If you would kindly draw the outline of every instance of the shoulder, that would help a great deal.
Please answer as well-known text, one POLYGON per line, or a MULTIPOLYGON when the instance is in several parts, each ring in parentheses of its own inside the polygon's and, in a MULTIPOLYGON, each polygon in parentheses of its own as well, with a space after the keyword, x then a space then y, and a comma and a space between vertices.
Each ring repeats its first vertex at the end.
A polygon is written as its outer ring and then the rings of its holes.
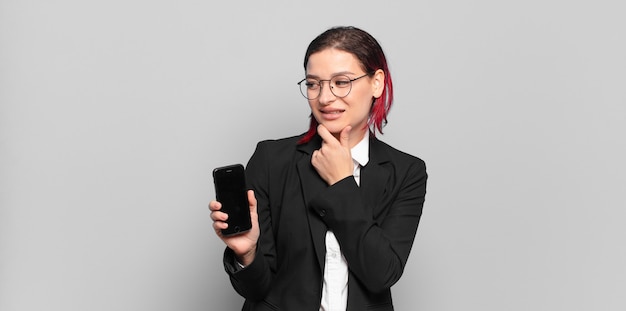
POLYGON ((376 157, 382 162, 386 161, 390 161, 398 165, 407 165, 412 166, 425 167, 425 162, 420 158, 395 148, 384 142, 376 138, 372 138, 370 142, 371 154, 376 157))
MULTIPOLYGON (((259 141, 253 154, 248 161, 246 168, 246 176, 251 182, 254 188, 260 188, 259 184, 269 181, 274 176, 280 172, 285 172, 290 170, 302 155, 298 151, 298 141, 303 136, 295 136, 276 139, 270 139, 259 141)), ((275 177, 272 179, 276 180, 279 179, 275 177)))
POLYGON ((267 139, 258 142, 255 150, 250 160, 252 162, 259 164, 263 163, 268 164, 287 161, 293 158, 298 148, 298 142, 302 135, 294 136, 276 139, 267 139))
POLYGON ((376 153, 375 159, 370 159, 384 169, 389 172, 395 181, 399 182, 399 187, 414 190, 414 194, 423 196, 425 192, 428 175, 425 162, 421 158, 399 150, 381 141, 374 139, 371 148, 371 155, 373 158, 376 153))
POLYGON ((276 139, 268 139, 257 142, 257 149, 261 148, 262 149, 295 149, 298 145, 297 143, 302 136, 301 135, 294 136, 276 139))

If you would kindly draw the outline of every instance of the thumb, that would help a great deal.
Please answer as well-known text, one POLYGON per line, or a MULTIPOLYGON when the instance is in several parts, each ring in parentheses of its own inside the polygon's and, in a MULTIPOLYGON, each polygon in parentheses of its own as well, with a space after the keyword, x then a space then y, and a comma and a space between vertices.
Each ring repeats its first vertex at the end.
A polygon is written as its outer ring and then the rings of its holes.
POLYGON ((248 190, 247 192, 249 207, 251 211, 252 212, 256 213, 257 205, 257 203, 254 192, 253 190, 248 190))
POLYGON ((347 148, 350 148, 349 137, 350 139, 350 134, 352 127, 350 126, 346 126, 342 131, 340 135, 340 141, 341 145, 347 148))

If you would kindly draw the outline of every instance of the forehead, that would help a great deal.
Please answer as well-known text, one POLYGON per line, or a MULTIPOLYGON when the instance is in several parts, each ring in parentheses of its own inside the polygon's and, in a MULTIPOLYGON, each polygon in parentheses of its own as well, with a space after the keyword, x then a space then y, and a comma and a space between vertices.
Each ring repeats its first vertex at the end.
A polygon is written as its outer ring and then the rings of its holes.
POLYGON ((357 73, 361 72, 361 65, 358 59, 351 53, 341 50, 330 48, 311 54, 309 57, 306 69, 306 75, 327 76, 341 72, 348 72, 357 73))

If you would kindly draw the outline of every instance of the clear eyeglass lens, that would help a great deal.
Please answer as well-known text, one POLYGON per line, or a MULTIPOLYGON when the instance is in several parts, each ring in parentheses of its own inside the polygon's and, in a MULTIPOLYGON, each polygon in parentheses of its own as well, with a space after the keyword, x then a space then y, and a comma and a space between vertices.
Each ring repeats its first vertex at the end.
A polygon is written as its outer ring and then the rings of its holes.
POLYGON ((330 89, 333 94, 337 97, 344 97, 348 95, 351 89, 351 82, 350 78, 346 76, 340 75, 341 76, 336 76, 330 79, 330 81, 326 80, 321 81, 314 79, 307 79, 300 83, 300 88, 301 92, 306 98, 311 99, 316 99, 320 94, 322 89, 326 83, 330 83, 330 89))

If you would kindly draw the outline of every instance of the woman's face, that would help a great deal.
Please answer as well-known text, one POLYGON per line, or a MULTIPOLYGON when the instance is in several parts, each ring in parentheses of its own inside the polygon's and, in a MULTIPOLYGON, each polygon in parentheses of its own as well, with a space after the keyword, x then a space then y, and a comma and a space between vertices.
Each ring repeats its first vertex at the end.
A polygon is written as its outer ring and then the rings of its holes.
MULTIPOLYGON (((380 96, 384 87, 384 73, 379 69, 372 77, 366 76, 352 82, 351 92, 346 96, 341 98, 336 96, 331 92, 328 81, 324 81, 318 97, 309 101, 311 111, 316 120, 327 128, 337 139, 342 130, 348 125, 352 125, 350 144, 357 144, 367 131, 367 123, 373 99, 380 96)), ((306 72, 307 79, 328 80, 342 74, 352 80, 366 74, 359 61, 352 53, 330 48, 310 55, 308 61, 306 72)))

